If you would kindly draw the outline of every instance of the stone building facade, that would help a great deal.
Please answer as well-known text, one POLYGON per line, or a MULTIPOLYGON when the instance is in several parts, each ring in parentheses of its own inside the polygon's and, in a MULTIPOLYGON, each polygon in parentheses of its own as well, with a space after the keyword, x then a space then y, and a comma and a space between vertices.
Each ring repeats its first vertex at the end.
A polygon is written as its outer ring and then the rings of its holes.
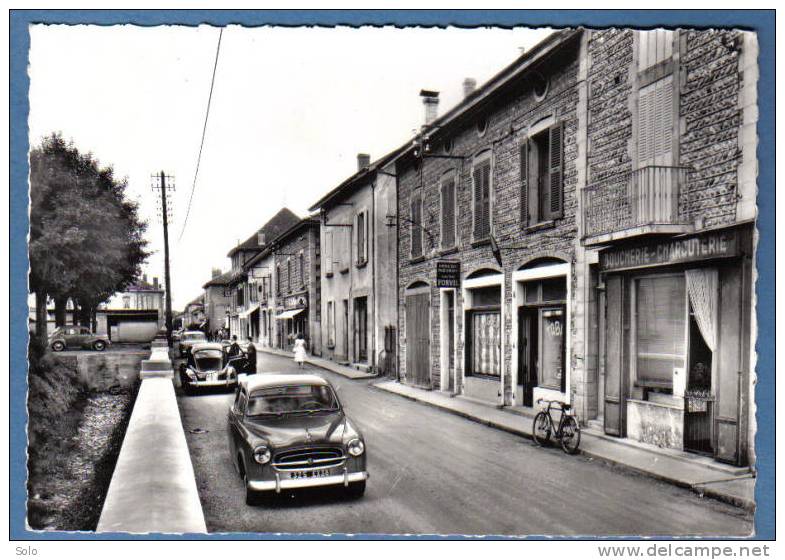
POLYGON ((740 465, 754 463, 753 432, 754 335, 753 260, 755 244, 757 49, 755 34, 730 30, 655 30, 644 32, 615 30, 591 31, 587 37, 587 180, 582 197, 581 239, 588 253, 598 255, 584 277, 594 288, 599 339, 595 385, 588 393, 597 404, 589 414, 606 433, 655 445, 711 455, 716 459, 740 465))
POLYGON ((581 95, 579 77, 585 42, 582 30, 555 33, 494 77, 481 89, 473 92, 469 81, 464 101, 444 116, 426 124, 416 146, 398 159, 399 280, 398 284, 400 375, 406 383, 458 393, 504 406, 531 406, 537 398, 577 399, 582 386, 572 348, 583 335, 574 320, 580 303, 575 289, 576 251, 581 250, 578 240, 578 182, 581 171, 580 145, 577 141, 581 95), (536 368, 540 355, 549 360, 548 367, 536 368), (550 334, 537 340, 538 329, 550 334))

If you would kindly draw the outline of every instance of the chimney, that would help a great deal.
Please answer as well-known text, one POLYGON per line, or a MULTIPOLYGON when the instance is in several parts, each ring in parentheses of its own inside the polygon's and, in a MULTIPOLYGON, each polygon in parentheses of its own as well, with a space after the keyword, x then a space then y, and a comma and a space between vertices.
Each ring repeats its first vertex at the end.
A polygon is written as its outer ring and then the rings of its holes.
POLYGON ((257 245, 261 246, 265 244, 265 233, 263 232, 258 232, 257 235, 257 245))
POLYGON ((437 118, 438 114, 439 92, 424 89, 419 92, 425 109, 425 125, 429 125, 437 118))
POLYGON ((366 168, 370 166, 370 155, 366 153, 357 153, 357 163, 358 171, 361 171, 366 168))
POLYGON ((464 79, 462 86, 463 86, 463 95, 465 99, 475 91, 477 85, 477 81, 473 78, 468 77, 464 79))
POLYGON ((159 286, 159 281, 158 277, 154 276, 153 279, 153 286, 155 290, 158 290, 159 286))
POLYGON ((221 275, 222 273, 220 268, 212 268, 212 278, 215 278, 221 275))

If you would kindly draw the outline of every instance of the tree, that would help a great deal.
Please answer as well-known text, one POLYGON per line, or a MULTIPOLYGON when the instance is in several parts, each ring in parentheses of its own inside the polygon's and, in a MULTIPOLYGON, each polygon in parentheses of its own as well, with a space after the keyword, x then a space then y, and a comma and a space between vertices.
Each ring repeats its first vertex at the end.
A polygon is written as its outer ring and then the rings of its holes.
POLYGON ((139 218, 137 204, 126 198, 127 181, 115 179, 112 167, 101 168, 91 154, 82 154, 57 133, 43 139, 42 144, 31 151, 30 162, 31 169, 30 260, 30 290, 36 294, 36 335, 42 340, 46 339, 46 302, 49 296, 55 298, 58 320, 62 319, 65 304, 69 298, 79 305, 82 325, 93 322, 96 307, 116 292, 122 290, 139 277, 142 265, 149 255, 144 237, 146 223, 139 218))

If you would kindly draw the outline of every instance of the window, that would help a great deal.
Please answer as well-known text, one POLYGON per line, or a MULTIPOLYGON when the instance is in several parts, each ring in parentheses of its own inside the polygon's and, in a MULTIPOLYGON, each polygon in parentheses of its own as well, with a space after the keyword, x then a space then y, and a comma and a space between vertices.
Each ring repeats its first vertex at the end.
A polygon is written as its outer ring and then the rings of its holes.
POLYGON ((300 285, 304 287, 306 283, 306 277, 304 267, 305 266, 304 259, 304 254, 301 250, 298 257, 299 261, 299 267, 300 285))
POLYGON ((661 29, 646 31, 639 31, 638 71, 642 71, 647 69, 671 58, 673 53, 673 47, 674 31, 661 29))
POLYGON ((414 195, 411 200, 411 221, 410 225, 411 237, 411 258, 421 257, 423 255, 422 232, 422 199, 420 195, 414 195))
POLYGON ((441 184, 441 249, 449 249, 455 247, 456 243, 455 186, 455 180, 454 176, 451 172, 450 175, 443 178, 441 184))
POLYGON ((669 166, 673 164, 673 93, 674 87, 672 74, 639 89, 638 120, 638 168, 655 165, 669 166))
POLYGON ((560 218, 563 214, 563 123, 560 122, 522 142, 520 158, 521 170, 521 221, 524 226, 536 224, 560 218))
POLYGON ((282 288, 281 269, 281 268, 280 264, 276 264, 275 272, 276 274, 276 293, 277 295, 281 295, 282 288))
POLYGON ((686 307, 685 279, 683 275, 673 275, 639 278, 635 280, 635 322, 635 348, 633 357, 636 369, 635 382, 640 386, 672 388, 673 368, 684 368, 685 349, 686 307))
POLYGON ((491 216, 490 185, 491 167, 490 158, 488 157, 476 164, 472 170, 473 188, 473 237, 475 241, 483 240, 488 238, 491 232, 491 216))
POLYGON ((333 235, 332 231, 326 231, 325 234, 325 246, 324 250, 325 258, 325 274, 330 277, 333 273, 333 235))
POLYGON ((328 326, 327 330, 328 334, 328 338, 327 343, 329 347, 335 347, 335 306, 333 301, 327 301, 327 320, 328 326))
POLYGON ((356 234, 356 260, 357 265, 364 265, 367 261, 367 219, 366 221, 367 212, 362 212, 357 215, 356 222, 357 231, 356 234))
POLYGON ((292 265, 291 258, 287 258, 287 282, 286 284, 287 288, 287 292, 291 292, 292 288, 292 265))

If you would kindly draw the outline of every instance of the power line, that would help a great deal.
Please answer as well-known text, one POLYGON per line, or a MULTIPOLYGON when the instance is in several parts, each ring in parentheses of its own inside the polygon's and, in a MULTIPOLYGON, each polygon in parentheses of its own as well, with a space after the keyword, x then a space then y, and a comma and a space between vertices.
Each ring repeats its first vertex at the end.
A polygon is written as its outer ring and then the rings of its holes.
POLYGON ((182 239, 187 224, 196 184, 199 170, 203 147, 206 134, 206 129, 208 121, 214 85, 217 66, 220 50, 223 27, 220 30, 217 46, 208 101, 199 151, 197 161, 193 184, 182 229, 178 241, 182 239))

